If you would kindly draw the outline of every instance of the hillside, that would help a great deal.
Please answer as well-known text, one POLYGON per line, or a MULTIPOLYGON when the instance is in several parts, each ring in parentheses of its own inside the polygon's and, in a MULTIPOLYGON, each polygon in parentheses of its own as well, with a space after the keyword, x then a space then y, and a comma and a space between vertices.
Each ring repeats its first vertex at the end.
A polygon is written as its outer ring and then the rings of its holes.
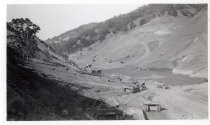
MULTIPOLYGON (((155 16, 151 19, 146 24, 142 25, 137 25, 143 17, 139 17, 132 21, 136 24, 135 28, 122 32, 116 33, 112 35, 107 36, 102 42, 98 41, 79 51, 75 53, 69 55, 69 58, 73 60, 81 66, 89 64, 93 64, 93 66, 97 68, 108 69, 127 66, 141 67, 154 68, 166 68, 170 69, 174 73, 179 73, 188 75, 192 76, 203 77, 207 77, 207 8, 203 5, 202 9, 200 8, 196 10, 196 9, 189 5, 182 6, 180 5, 172 5, 176 10, 176 16, 170 15, 170 13, 164 13, 160 16, 155 16), (183 10, 187 10, 192 13, 190 16, 183 13, 183 10)), ((160 9, 168 7, 169 5, 165 7, 158 5, 149 5, 155 8, 155 13, 157 8, 160 9)), ((153 8, 149 14, 154 14, 153 8)))
MULTIPOLYGON (((78 69, 77 65, 60 54, 54 52, 54 50, 36 36, 31 37, 26 40, 25 36, 21 38, 22 32, 29 33, 19 25, 18 25, 20 29, 17 33, 17 30, 10 27, 8 25, 15 27, 15 21, 19 24, 21 23, 27 25, 24 21, 28 20, 22 18, 20 19, 15 19, 11 22, 7 23, 7 84, 7 120, 46 120, 61 119, 59 120, 68 119, 77 119, 77 117, 88 119, 88 117, 84 115, 76 116, 83 113, 80 112, 78 113, 76 104, 72 105, 76 110, 72 110, 76 115, 68 117, 67 118, 61 115, 59 106, 57 106, 60 100, 55 100, 55 98, 59 99, 61 95, 64 99, 63 104, 66 104, 71 101, 74 97, 75 92, 74 92, 69 89, 64 89, 66 88, 58 84, 58 80, 50 78, 46 74, 41 72, 32 67, 38 64, 45 64, 46 66, 63 67, 67 67, 73 70, 78 69), (34 65, 30 64, 34 63, 34 65)), ((32 24, 28 23, 28 25, 36 25, 31 23, 32 24)), ((83 96, 79 96, 79 98, 84 98, 83 96)), ((86 98, 86 99, 94 101, 92 99, 86 98)))
POLYGON ((109 36, 120 32, 124 32, 132 29, 136 27, 136 26, 143 25, 153 19, 157 17, 164 16, 162 15, 167 14, 171 16, 177 17, 178 11, 187 17, 191 17, 201 10, 205 5, 199 4, 195 5, 191 4, 187 5, 181 4, 165 4, 167 5, 159 4, 152 4, 146 6, 140 7, 137 9, 127 14, 122 14, 118 16, 116 16, 103 22, 97 23, 92 23, 84 25, 81 26, 75 29, 65 32, 58 36, 56 36, 51 39, 46 40, 46 43, 49 43, 56 51, 67 54, 75 52, 81 50, 86 47, 96 42, 101 42, 107 38, 109 36))
POLYGON ((100 23, 91 23, 69 31, 46 41, 41 40, 35 35, 41 28, 33 23, 27 18, 17 18, 7 23, 7 121, 18 120, 105 120, 128 120, 132 119, 143 120, 147 120, 208 119, 208 94, 207 29, 207 5, 174 5, 152 5, 144 6, 127 14, 117 16, 100 23))
MULTIPOLYGON (((90 75, 80 75, 78 72, 80 71, 77 65, 73 61, 69 60, 59 53, 55 53, 53 49, 48 45, 37 37, 32 38, 27 41, 21 41, 18 39, 19 35, 15 36, 20 32, 15 33, 7 29, 7 97, 7 121, 22 121, 65 120, 90 120, 99 119, 92 116, 91 112, 87 112, 87 109, 93 108, 89 106, 91 106, 101 104, 106 107, 112 107, 107 103, 100 99, 95 99, 94 97, 82 92, 89 92, 93 87, 90 77, 90 75), (19 46, 22 42, 26 43, 30 42, 34 43, 34 46, 19 46), (88 79, 91 84, 85 84, 81 81, 83 78, 87 78, 86 83, 88 79), (13 34, 13 37, 9 36, 13 34)), ((130 115, 125 114, 123 119, 132 119, 130 115)), ((95 89, 101 88, 101 86, 94 86, 95 89)), ((115 109, 122 114, 122 112, 114 107, 111 109, 115 109)), ((112 86, 110 85, 104 85, 103 87, 112 86)), ((108 119, 116 119, 112 117, 108 119)))

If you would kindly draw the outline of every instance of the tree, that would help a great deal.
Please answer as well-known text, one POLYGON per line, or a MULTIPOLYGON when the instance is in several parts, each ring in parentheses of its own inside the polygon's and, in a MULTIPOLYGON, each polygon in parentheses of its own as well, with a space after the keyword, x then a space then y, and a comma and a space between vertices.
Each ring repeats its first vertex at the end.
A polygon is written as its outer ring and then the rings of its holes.
POLYGON ((11 22, 7 22, 7 29, 13 33, 6 36, 14 41, 9 44, 14 48, 19 49, 21 51, 22 57, 26 57, 26 59, 27 59, 32 56, 35 52, 34 49, 35 51, 37 47, 36 38, 36 34, 40 29, 41 28, 37 25, 33 23, 27 18, 23 19, 24 18, 19 18, 15 19, 11 19, 13 20, 11 22))
POLYGON ((15 19, 12 19, 12 21, 7 23, 7 29, 8 29, 13 32, 14 32, 16 36, 14 37, 16 37, 22 41, 26 41, 30 39, 33 39, 36 35, 40 29, 40 27, 33 23, 27 18, 23 19, 24 18, 19 18, 15 19))

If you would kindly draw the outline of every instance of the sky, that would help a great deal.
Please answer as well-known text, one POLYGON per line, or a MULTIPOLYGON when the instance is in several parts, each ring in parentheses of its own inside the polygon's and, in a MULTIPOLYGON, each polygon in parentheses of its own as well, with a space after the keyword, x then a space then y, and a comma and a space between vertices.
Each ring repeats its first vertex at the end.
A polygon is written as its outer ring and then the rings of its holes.
POLYGON ((37 36, 43 40, 46 40, 47 38, 51 38, 67 31, 75 28, 81 25, 86 24, 93 22, 97 22, 104 21, 114 16, 121 14, 127 13, 131 11, 136 9, 143 5, 137 4, 56 4, 41 4, 33 4, 35 5, 29 4, 8 4, 7 7, 7 20, 8 22, 12 20, 14 18, 28 18, 34 23, 38 25, 41 29, 37 35, 37 36))

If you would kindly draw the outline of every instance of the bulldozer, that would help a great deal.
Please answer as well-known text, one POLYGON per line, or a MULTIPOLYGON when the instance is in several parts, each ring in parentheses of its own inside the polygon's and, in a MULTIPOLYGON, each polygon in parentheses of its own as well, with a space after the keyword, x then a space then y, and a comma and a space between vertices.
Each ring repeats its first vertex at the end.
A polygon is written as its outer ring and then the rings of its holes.
POLYGON ((143 83, 140 85, 136 83, 132 83, 134 84, 131 86, 123 86, 123 92, 127 92, 128 91, 134 93, 140 92, 146 90, 146 86, 145 83, 143 83))
POLYGON ((92 69, 92 64, 87 64, 86 68, 85 66, 81 71, 79 71, 80 74, 84 74, 96 76, 102 76, 102 70, 92 69))

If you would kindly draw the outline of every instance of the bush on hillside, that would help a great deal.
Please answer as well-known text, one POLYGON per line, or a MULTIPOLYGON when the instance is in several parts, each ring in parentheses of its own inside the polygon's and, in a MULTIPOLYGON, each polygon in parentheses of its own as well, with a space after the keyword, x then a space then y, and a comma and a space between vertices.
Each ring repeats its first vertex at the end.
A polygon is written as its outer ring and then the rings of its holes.
POLYGON ((140 25, 143 25, 147 23, 146 19, 141 19, 140 21, 140 25))

